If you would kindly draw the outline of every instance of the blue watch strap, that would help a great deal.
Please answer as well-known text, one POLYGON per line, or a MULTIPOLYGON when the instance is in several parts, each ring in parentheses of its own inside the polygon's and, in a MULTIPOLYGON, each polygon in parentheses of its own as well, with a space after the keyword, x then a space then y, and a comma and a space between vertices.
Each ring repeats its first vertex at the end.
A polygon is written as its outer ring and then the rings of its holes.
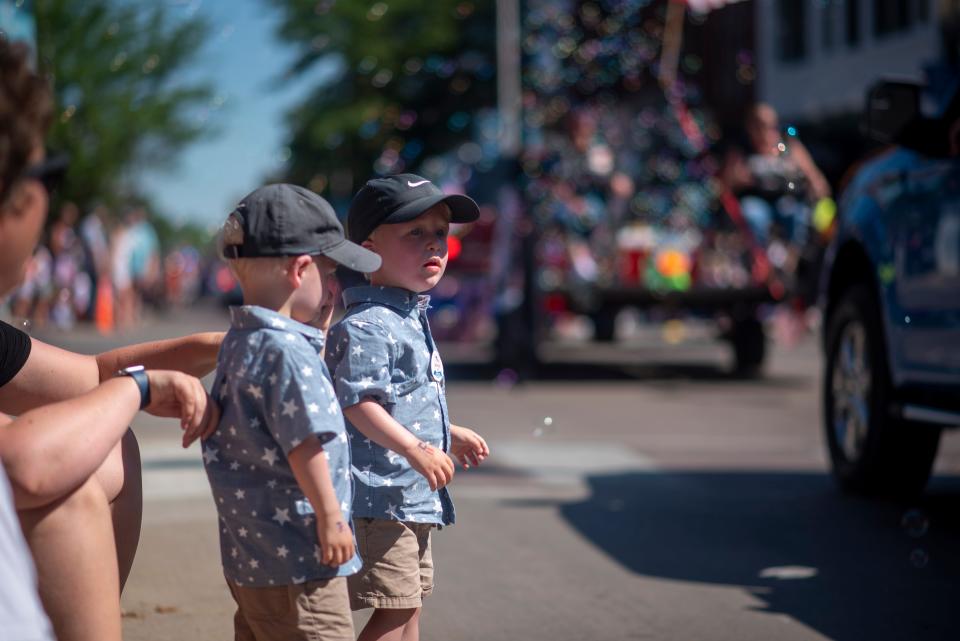
POLYGON ((148 377, 143 366, 129 367, 119 371, 117 375, 129 376, 135 381, 139 389, 141 398, 140 403, 140 409, 142 409, 150 404, 150 386, 148 377))

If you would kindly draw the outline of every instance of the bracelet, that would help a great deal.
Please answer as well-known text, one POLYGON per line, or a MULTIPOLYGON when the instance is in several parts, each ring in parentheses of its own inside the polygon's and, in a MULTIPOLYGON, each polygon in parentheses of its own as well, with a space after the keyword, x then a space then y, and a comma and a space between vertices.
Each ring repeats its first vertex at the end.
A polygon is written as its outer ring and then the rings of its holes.
POLYGON ((144 367, 141 365, 128 367, 117 372, 117 376, 128 376, 133 379, 136 383, 140 392, 140 404, 139 409, 142 409, 150 404, 150 387, 149 380, 144 367))

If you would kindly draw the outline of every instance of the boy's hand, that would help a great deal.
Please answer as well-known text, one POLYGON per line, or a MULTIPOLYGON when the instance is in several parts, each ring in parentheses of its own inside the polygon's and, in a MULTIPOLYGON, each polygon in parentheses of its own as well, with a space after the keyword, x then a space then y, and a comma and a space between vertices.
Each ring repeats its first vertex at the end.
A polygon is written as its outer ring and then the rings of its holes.
POLYGON ((354 545, 352 531, 340 511, 336 510, 324 518, 317 518, 317 532, 321 549, 321 563, 328 566, 341 566, 350 560, 354 554, 354 545))
POLYGON ((325 304, 318 310, 317 314, 309 323, 309 325, 318 329, 325 333, 329 330, 333 316, 334 308, 332 300, 329 304, 325 304))
POLYGON ((199 437, 205 439, 216 430, 220 415, 219 407, 208 395, 198 378, 177 371, 159 370, 147 370, 146 374, 150 385, 150 403, 144 410, 155 416, 180 419, 181 427, 184 431, 182 443, 185 448, 199 437))
POLYGON ((452 480, 454 473, 454 463, 446 453, 418 439, 414 444, 408 447, 402 454, 416 471, 426 478, 433 492, 445 486, 452 480))
POLYGON ((451 424, 450 430, 451 436, 451 453, 466 470, 472 465, 477 467, 489 456, 490 451, 484 439, 471 429, 451 424))

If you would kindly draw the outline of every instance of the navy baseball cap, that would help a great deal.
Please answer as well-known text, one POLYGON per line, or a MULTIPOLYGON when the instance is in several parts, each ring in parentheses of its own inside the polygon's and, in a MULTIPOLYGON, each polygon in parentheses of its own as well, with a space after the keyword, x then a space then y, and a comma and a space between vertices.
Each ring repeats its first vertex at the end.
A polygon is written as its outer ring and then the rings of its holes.
POLYGON ((399 174, 370 180, 356 195, 351 203, 347 219, 347 235, 354 243, 363 243, 379 225, 400 223, 412 220, 440 202, 450 207, 452 223, 470 223, 479 218, 479 208, 471 198, 463 195, 446 195, 430 181, 416 174, 399 174))
POLYGON ((326 200, 306 188, 289 184, 271 184, 257 189, 242 199, 224 224, 222 234, 222 253, 225 258, 274 257, 308 255, 324 255, 338 263, 360 272, 373 272, 379 269, 382 260, 378 255, 346 239, 341 225, 332 207, 326 200))

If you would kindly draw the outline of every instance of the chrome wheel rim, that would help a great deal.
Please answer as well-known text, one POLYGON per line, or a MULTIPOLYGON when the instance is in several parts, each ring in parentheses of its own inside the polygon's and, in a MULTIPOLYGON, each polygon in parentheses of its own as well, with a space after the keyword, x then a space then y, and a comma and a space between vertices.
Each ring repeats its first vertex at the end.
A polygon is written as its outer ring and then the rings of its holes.
POLYGON ((832 420, 835 440, 847 460, 853 462, 860 458, 867 434, 870 416, 869 399, 871 384, 871 367, 865 327, 860 321, 852 321, 843 328, 838 344, 832 371, 831 389, 832 393, 832 420))

